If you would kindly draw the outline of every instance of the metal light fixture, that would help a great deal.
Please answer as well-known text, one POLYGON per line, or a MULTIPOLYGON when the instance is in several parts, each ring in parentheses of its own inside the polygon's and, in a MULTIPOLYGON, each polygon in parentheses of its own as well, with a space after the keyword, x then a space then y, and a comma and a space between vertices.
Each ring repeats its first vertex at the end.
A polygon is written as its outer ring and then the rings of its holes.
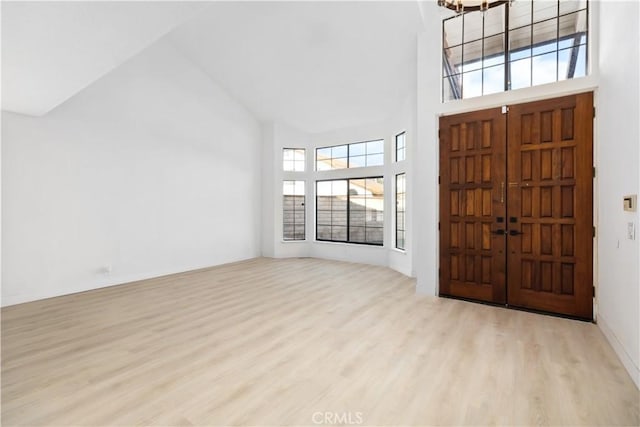
POLYGON ((480 11, 485 12, 489 9, 506 3, 510 3, 510 0, 438 0, 438 5, 454 11, 458 13, 473 11, 480 11))

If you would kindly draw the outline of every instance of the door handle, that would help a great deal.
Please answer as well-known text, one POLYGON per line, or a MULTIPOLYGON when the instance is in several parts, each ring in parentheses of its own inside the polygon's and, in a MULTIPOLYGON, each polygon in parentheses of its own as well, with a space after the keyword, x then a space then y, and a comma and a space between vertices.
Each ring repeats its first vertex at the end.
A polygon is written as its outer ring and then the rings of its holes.
POLYGON ((499 235, 505 235, 508 233, 503 229, 497 229, 493 231, 492 230, 492 234, 499 235))
POLYGON ((509 230, 509 235, 514 236, 525 234, 520 231, 516 230, 509 230))

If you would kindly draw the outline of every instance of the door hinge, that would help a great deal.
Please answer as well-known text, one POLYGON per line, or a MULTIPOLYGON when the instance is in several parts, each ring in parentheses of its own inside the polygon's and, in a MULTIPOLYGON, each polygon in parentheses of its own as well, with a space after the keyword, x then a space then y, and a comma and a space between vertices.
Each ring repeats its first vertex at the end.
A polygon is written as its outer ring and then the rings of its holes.
POLYGON ((438 131, 438 138, 441 138, 442 136, 442 131, 440 128, 438 131))
POLYGON ((441 184, 441 176, 438 176, 438 184, 441 184))
POLYGON ((592 296, 595 297, 596 295, 596 290, 595 286, 592 286, 592 296))
POLYGON ((501 110, 502 114, 504 114, 508 113, 509 109, 509 107, 505 105, 503 105, 501 110))
POLYGON ((596 109, 594 105, 593 112, 593 117, 595 120, 596 116, 596 109))
POLYGON ((440 222, 438 222, 438 230, 440 230, 441 226, 440 222))
POLYGON ((596 228, 597 227, 593 226, 593 234, 592 232, 594 239, 596 236, 596 228))
POLYGON ((593 178, 597 177, 596 176, 596 168, 594 165, 593 170, 593 178))
POLYGON ((438 272, 438 276, 441 277, 441 270, 439 267, 438 272))

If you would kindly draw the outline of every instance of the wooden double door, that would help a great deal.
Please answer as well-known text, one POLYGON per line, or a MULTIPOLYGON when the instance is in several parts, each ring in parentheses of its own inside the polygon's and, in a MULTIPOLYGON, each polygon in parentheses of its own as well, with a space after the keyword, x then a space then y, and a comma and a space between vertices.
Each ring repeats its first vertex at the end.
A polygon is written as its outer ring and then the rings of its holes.
POLYGON ((586 93, 554 99, 443 117, 440 124, 440 294, 561 314, 592 320, 593 188, 593 93, 586 93))

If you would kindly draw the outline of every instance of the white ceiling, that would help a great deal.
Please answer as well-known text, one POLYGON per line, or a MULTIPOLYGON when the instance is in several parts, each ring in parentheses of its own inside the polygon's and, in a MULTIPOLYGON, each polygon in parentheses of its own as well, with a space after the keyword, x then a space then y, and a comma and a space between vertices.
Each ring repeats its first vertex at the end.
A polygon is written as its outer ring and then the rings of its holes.
POLYGON ((307 132, 318 132, 387 119, 415 89, 416 55, 416 36, 420 23, 418 1, 371 2, 212 2, 208 3, 130 2, 2 2, 2 109, 41 116, 169 32, 163 42, 171 43, 255 114, 259 120, 284 122, 307 132))
POLYGON ((394 112, 415 86, 416 50, 416 35, 420 17, 417 2, 237 2, 212 4, 200 16, 172 32, 169 39, 213 78, 224 86, 262 120, 282 121, 307 132, 317 132, 386 119, 394 112))
POLYGON ((203 7, 198 3, 164 2, 151 5, 143 2, 14 2, 2 1, 2 109, 19 113, 38 116, 45 114, 155 41, 203 7))

